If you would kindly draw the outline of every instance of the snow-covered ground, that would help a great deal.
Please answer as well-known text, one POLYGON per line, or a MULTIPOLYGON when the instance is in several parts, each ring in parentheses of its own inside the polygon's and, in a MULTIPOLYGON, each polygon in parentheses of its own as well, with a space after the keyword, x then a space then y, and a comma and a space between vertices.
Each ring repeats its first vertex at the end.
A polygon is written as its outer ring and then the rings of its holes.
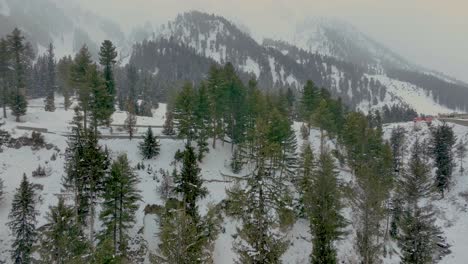
MULTIPOLYGON (((22 123, 16 123, 11 116, 1 128, 9 131, 15 138, 31 132, 19 129, 17 125, 41 128, 47 128, 49 132, 44 134, 46 142, 56 145, 59 150, 42 150, 33 151, 29 146, 18 149, 5 148, 0 154, 0 176, 4 181, 5 193, 0 202, 0 225, 4 227, 0 229, 0 261, 9 261, 9 250, 12 240, 9 229, 5 225, 8 221, 8 215, 15 190, 19 185, 23 172, 34 183, 44 185, 40 193, 41 200, 36 207, 39 211, 38 226, 44 225, 48 207, 57 203, 57 196, 62 190, 61 180, 64 174, 64 154, 67 139, 63 134, 69 131, 68 124, 73 116, 73 111, 59 108, 53 114, 43 111, 42 100, 32 100, 26 116, 22 117, 22 123), (42 178, 32 178, 31 173, 39 165, 46 166, 49 176, 42 178), (54 152, 58 154, 56 161, 50 160, 54 152)), ((444 258, 441 264, 466 263, 468 239, 468 214, 467 197, 463 198, 460 193, 468 191, 468 177, 457 172, 454 176, 454 185, 444 199, 434 201, 437 212, 438 224, 442 227, 448 242, 451 246, 452 253, 444 258)), ((143 162, 147 168, 151 166, 153 174, 143 170, 137 171, 140 179, 139 187, 143 197, 136 217, 137 221, 131 231, 134 236, 143 229, 142 237, 146 240, 150 251, 156 250, 159 239, 157 238, 158 224, 154 215, 145 215, 143 209, 148 204, 164 204, 157 190, 160 174, 155 179, 153 173, 162 169, 172 171, 172 162, 175 152, 184 147, 184 140, 161 139, 161 154, 153 160, 143 162)), ((199 203, 201 213, 205 214, 209 205, 218 203, 226 198, 226 189, 232 184, 224 182, 223 174, 232 174, 228 166, 231 157, 229 144, 223 145, 219 141, 216 149, 210 149, 210 152, 200 165, 202 170, 201 174, 209 191, 209 195, 199 203)), ((300 220, 285 234, 291 245, 283 257, 283 262, 288 264, 307 263, 311 249, 311 238, 307 221, 300 220)), ((232 248, 233 236, 240 223, 236 220, 226 217, 223 223, 225 231, 219 234, 215 244, 213 255, 216 264, 227 264, 234 263, 236 255, 232 248)), ((101 144, 108 147, 113 157, 125 152, 134 166, 141 161, 137 146, 141 140, 113 139, 111 140, 101 140, 101 144)), ((347 263, 356 263, 356 255, 354 247, 354 230, 352 224, 347 227, 350 234, 337 243, 339 259, 347 263)), ((153 111, 153 118, 138 118, 138 124, 161 126, 164 122, 165 105, 161 104, 159 108, 153 111)), ((413 131, 413 123, 401 123, 413 136, 428 137, 428 130, 424 125, 420 131, 413 131)), ((468 135, 468 127, 453 125, 457 137, 466 139, 468 135)), ((319 132, 313 129, 309 140, 313 145, 315 150, 319 149, 319 132)), ((113 124, 122 124, 126 116, 123 112, 116 112, 113 117, 113 124)), ((384 259, 385 264, 399 263, 399 257, 395 254, 384 259)), ((348 182, 352 176, 345 170, 340 170, 340 178, 348 182)), ((294 123, 300 147, 303 143, 299 133, 300 123, 294 123)), ((385 127, 385 136, 389 137, 391 128, 398 124, 393 124, 385 127)), ((344 211, 346 217, 351 220, 352 210, 348 207, 344 211)), ((143 132, 145 128, 140 128, 139 132, 143 132)), ((160 134, 160 130, 156 129, 156 134, 160 134)), ((103 133, 111 132, 103 129, 103 133)), ((464 161, 468 164, 468 159, 464 161)))

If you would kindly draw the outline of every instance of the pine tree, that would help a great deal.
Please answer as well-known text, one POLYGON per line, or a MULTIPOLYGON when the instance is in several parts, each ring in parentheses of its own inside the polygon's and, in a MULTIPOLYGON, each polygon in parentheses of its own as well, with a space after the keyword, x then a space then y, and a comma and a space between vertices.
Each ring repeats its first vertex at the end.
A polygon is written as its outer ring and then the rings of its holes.
POLYGON ((311 192, 313 176, 315 169, 316 163, 315 165, 314 155, 310 143, 306 141, 303 147, 300 159, 299 165, 299 169, 297 175, 297 177, 294 182, 295 183, 299 193, 299 204, 300 208, 299 210, 301 216, 305 216, 305 206, 304 201, 306 194, 311 192))
POLYGON ((310 123, 312 115, 317 107, 320 101, 319 100, 319 92, 315 85, 312 81, 309 80, 304 87, 302 92, 301 107, 301 114, 302 120, 308 123, 308 126, 310 130, 310 123))
POLYGON ((61 93, 64 97, 64 107, 67 112, 70 106, 71 106, 71 102, 70 98, 73 93, 73 90, 71 84, 71 71, 73 63, 73 58, 72 60, 71 56, 66 56, 59 60, 57 64, 57 79, 58 87, 61 93))
POLYGON ((82 124, 84 118, 79 110, 75 108, 75 115, 72 130, 72 134, 69 138, 66 153, 66 161, 65 168, 66 174, 63 183, 66 188, 73 191, 75 198, 75 204, 77 220, 81 226, 86 226, 86 220, 89 219, 90 237, 93 237, 95 210, 98 195, 102 189, 104 177, 108 169, 109 165, 108 154, 99 146, 97 136, 91 132, 85 133, 82 124))
POLYGON ((399 126, 392 130, 390 141, 392 149, 393 157, 393 164, 394 171, 398 173, 402 169, 403 163, 403 159, 405 155, 406 149, 406 131, 403 127, 399 126))
POLYGON ((127 105, 127 116, 124 122, 124 126, 127 131, 129 135, 130 140, 132 140, 133 136, 136 131, 137 115, 136 117, 135 110, 132 103, 130 101, 127 105))
POLYGON ((166 117, 162 132, 164 135, 171 136, 175 135, 176 133, 174 129, 174 126, 173 115, 171 111, 167 111, 166 113, 166 117))
POLYGON ((175 180, 175 192, 181 194, 183 198, 183 202, 187 213, 192 219, 197 220, 199 216, 198 215, 198 208, 196 204, 197 200, 203 198, 207 195, 207 191, 206 187, 203 187, 203 181, 200 175, 200 169, 198 166, 197 158, 193 147, 188 144, 186 144, 183 154, 182 167, 180 173, 175 180))
POLYGON ((56 87, 56 65, 54 51, 54 47, 52 43, 50 43, 47 55, 47 70, 46 85, 47 93, 45 101, 45 111, 52 112, 56 111, 55 110, 55 104, 54 99, 55 101, 54 95, 56 87))
POLYGON ((281 257, 287 248, 287 242, 281 234, 272 228, 278 218, 269 208, 273 206, 271 194, 268 187, 263 185, 266 174, 265 168, 260 167, 256 170, 255 175, 248 180, 248 191, 245 195, 244 210, 249 213, 240 215, 244 225, 238 231, 239 238, 234 242, 234 248, 239 256, 236 263, 281 263, 281 257))
POLYGON ((97 69, 97 65, 93 64, 90 67, 88 71, 88 87, 90 92, 89 99, 89 117, 91 122, 90 126, 94 131, 95 134, 97 134, 97 129, 99 125, 106 124, 110 121, 110 117, 114 111, 108 107, 109 95, 106 88, 105 84, 105 80, 101 76, 97 69))
POLYGON ((152 263, 163 264, 170 264, 174 263, 183 264, 188 264, 207 263, 203 251, 204 237, 199 232, 199 225, 196 220, 191 217, 184 209, 172 208, 171 209, 167 204, 165 210, 161 217, 160 226, 160 231, 159 235, 161 242, 159 249, 160 254, 153 257, 152 263))
POLYGON ((9 92, 8 90, 7 79, 9 74, 11 70, 10 68, 11 60, 11 54, 9 51, 9 43, 6 39, 2 38, 0 40, 0 77, 1 95, 2 99, 3 117, 7 119, 7 113, 6 109, 8 102, 8 96, 9 92))
POLYGON ((8 217, 10 221, 8 225, 12 232, 14 237, 14 241, 12 245, 11 258, 14 263, 22 264, 25 263, 31 263, 32 259, 32 248, 37 236, 36 225, 37 222, 36 217, 38 213, 35 208, 35 194, 33 186, 28 180, 25 173, 20 185, 13 198, 12 207, 11 211, 8 217))
POLYGON ((76 55, 72 66, 70 76, 71 82, 75 87, 77 91, 79 104, 80 107, 83 112, 83 127, 86 134, 88 130, 88 124, 89 114, 91 99, 91 90, 89 86, 89 73, 92 68, 92 62, 91 55, 86 45, 84 45, 76 55))
POLYGON ((104 75, 106 90, 106 100, 104 108, 105 108, 106 117, 105 119, 108 126, 110 125, 110 119, 112 114, 115 110, 115 105, 116 87, 114 76, 114 66, 116 62, 117 55, 118 55, 115 47, 111 41, 106 40, 102 43, 99 54, 100 58, 99 60, 104 69, 103 75, 104 75))
POLYGON ((186 83, 182 89, 182 90, 177 96, 175 100, 173 113, 177 128, 179 137, 186 138, 189 143, 195 139, 196 139, 196 134, 195 107, 196 109, 195 102, 196 102, 195 91, 190 83, 186 83))
POLYGON ((51 206, 46 217, 47 223, 43 228, 41 234, 39 252, 43 262, 60 264, 79 263, 86 261, 85 254, 87 256, 90 246, 79 227, 76 221, 75 212, 74 208, 65 204, 64 199, 60 196, 57 206, 51 206))
POLYGON ((336 249, 333 243, 343 235, 343 229, 346 224, 345 220, 340 211, 343 207, 341 201, 341 192, 338 187, 337 173, 335 169, 334 161, 331 155, 326 151, 320 154, 318 161, 317 168, 313 173, 311 184, 305 193, 304 200, 305 205, 310 221, 311 232, 313 236, 313 248, 311 256, 311 263, 337 263, 336 249))
POLYGON ((156 135, 155 137, 151 128, 152 127, 148 127, 148 129, 144 136, 143 142, 140 143, 139 147, 140 153, 143 157, 145 159, 151 159, 156 156, 159 155, 160 147, 159 140, 156 135))
POLYGON ((12 63, 14 75, 14 88, 11 95, 10 102, 10 107, 12 111, 12 114, 16 117, 16 121, 19 122, 21 116, 25 115, 27 110, 26 89, 26 72, 30 64, 31 59, 28 55, 28 45, 25 41, 25 38, 22 33, 19 29, 15 28, 11 34, 7 36, 8 44, 12 57, 12 63))
POLYGON ((460 163, 460 173, 463 173, 464 171, 463 160, 466 158, 467 152, 466 142, 464 140, 460 140, 456 147, 455 153, 460 163))
POLYGON ((438 237, 441 233, 439 229, 434 223, 435 221, 434 212, 429 200, 432 190, 432 186, 430 174, 430 169, 427 167, 428 159, 425 155, 424 147, 417 139, 413 146, 411 157, 407 169, 403 174, 400 184, 400 194, 404 199, 403 214, 400 223, 401 233, 399 240, 402 251, 402 263, 415 263, 420 264, 433 263, 434 259, 434 253, 437 247, 438 237))
POLYGON ((104 228, 100 235, 101 241, 108 239, 112 242, 114 255, 121 255, 125 256, 127 248, 128 235, 127 231, 135 221, 135 214, 138 209, 138 202, 142 199, 137 188, 138 180, 130 165, 126 155, 121 155, 112 164, 110 174, 106 179, 104 185, 104 191, 102 195, 103 201, 100 216, 104 228))
POLYGON ((209 97, 207 87, 203 82, 200 87, 197 92, 198 92, 196 99, 195 113, 196 127, 195 125, 196 133, 196 141, 198 149, 198 160, 201 162, 206 152, 209 152, 208 143, 208 138, 212 133, 212 122, 211 117, 209 97))
POLYGON ((456 138, 454 134, 453 129, 445 123, 435 128, 431 131, 432 135, 431 149, 434 160, 434 164, 437 169, 436 172, 436 180, 435 184, 442 196, 444 196, 445 191, 449 188, 451 181, 454 164, 453 157, 454 157, 453 148, 456 142, 456 138))

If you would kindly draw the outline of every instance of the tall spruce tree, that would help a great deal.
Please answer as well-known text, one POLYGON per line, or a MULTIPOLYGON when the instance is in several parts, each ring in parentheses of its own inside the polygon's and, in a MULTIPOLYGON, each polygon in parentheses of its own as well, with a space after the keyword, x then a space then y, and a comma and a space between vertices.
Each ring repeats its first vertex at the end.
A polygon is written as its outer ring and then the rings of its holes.
POLYGON ((197 92, 195 112, 196 127, 195 125, 196 133, 196 141, 198 149, 198 160, 201 161, 206 153, 209 151, 208 144, 208 138, 212 133, 212 122, 211 117, 209 97, 207 87, 203 82, 197 92))
POLYGON ((75 215, 75 209, 71 206, 66 205, 64 199, 60 197, 57 206, 51 206, 46 216, 47 222, 43 227, 40 236, 39 252, 41 259, 44 263, 64 264, 73 263, 82 263, 82 261, 87 261, 86 255, 89 254, 90 245, 77 223, 75 215))
POLYGON ((9 89, 8 88, 8 82, 9 76, 11 72, 11 54, 9 51, 9 44, 7 40, 1 37, 0 42, 0 84, 2 103, 3 113, 3 117, 7 119, 7 113, 6 109, 8 102, 9 89))
POLYGON ((36 240, 37 236, 36 226, 37 222, 36 218, 38 214, 37 210, 35 208, 35 193, 33 185, 30 183, 25 174, 24 174, 20 185, 13 198, 11 211, 8 217, 11 221, 7 224, 13 233, 14 239, 11 252, 11 258, 13 263, 22 264, 27 264, 32 262, 32 255, 33 245, 36 240))
POLYGON ((436 176, 435 185, 443 197, 445 192, 450 186, 454 165, 454 159, 453 147, 456 142, 456 137, 454 134, 453 130, 447 123, 443 123, 443 124, 436 127, 431 131, 432 135, 431 150, 434 160, 434 164, 436 168, 436 176))
POLYGON ((466 143, 463 139, 461 139, 456 146, 456 148, 455 153, 458 159, 460 164, 459 163, 460 167, 459 172, 462 173, 464 172, 464 167, 463 160, 466 158, 468 149, 467 150, 466 143))
POLYGON ((81 109, 83 112, 83 124, 84 132, 87 133, 88 131, 88 123, 90 107, 91 99, 91 90, 89 86, 89 75, 92 68, 92 62, 91 55, 86 45, 84 45, 76 55, 72 66, 70 76, 71 82, 75 87, 77 91, 79 104, 81 109))
POLYGON ((101 241, 108 239, 112 242, 114 255, 126 255, 128 236, 128 230, 135 221, 135 214, 138 209, 138 201, 142 200, 137 185, 139 181, 136 174, 133 171, 126 155, 120 155, 112 164, 109 176, 105 180, 104 185, 102 209, 100 216, 104 228, 100 235, 101 241))
POLYGON ((311 232, 313 236, 313 248, 311 256, 311 263, 317 264, 328 263, 337 263, 336 249, 333 243, 343 235, 343 229, 346 224, 345 218, 342 216, 340 211, 343 206, 341 200, 341 192, 338 186, 337 172, 335 169, 334 161, 331 155, 326 151, 321 153, 317 163, 317 168, 313 173, 311 185, 305 194, 304 200, 306 211, 309 217, 311 232))
POLYGON ((187 213, 184 208, 170 208, 167 204, 166 206, 160 220, 160 231, 159 235, 161 242, 159 246, 159 254, 152 257, 152 263, 161 264, 170 264, 174 263, 183 264, 194 264, 209 263, 206 255, 203 251, 203 247, 206 239, 203 234, 200 234, 199 229, 200 224, 187 213))
POLYGON ((309 130, 311 125, 310 123, 312 115, 317 107, 320 101, 319 98, 319 91, 315 86, 315 85, 311 80, 307 81, 304 87, 303 86, 300 110, 302 120, 303 120, 308 123, 309 130))
POLYGON ((9 51, 12 57, 12 64, 14 76, 14 81, 13 83, 14 87, 11 92, 10 105, 11 111, 12 109, 12 114, 16 117, 16 121, 19 122, 21 116, 25 115, 27 110, 26 90, 27 82, 26 84, 27 78, 26 77, 28 68, 30 67, 31 61, 30 51, 28 50, 30 47, 25 41, 25 37, 23 36, 21 31, 16 27, 11 34, 7 36, 9 51))
POLYGON ((151 127, 148 127, 147 131, 144 136, 143 142, 140 143, 139 147, 140 153, 143 157, 145 159, 151 159, 156 156, 159 155, 160 150, 160 146, 158 137, 154 135, 152 130, 151 127))
POLYGON ((403 127, 399 126, 392 130, 390 140, 393 156, 393 167, 395 172, 399 174, 399 173, 402 169, 402 167, 404 163, 403 159, 405 155, 406 149, 406 131, 403 127))
POLYGON ((195 221, 197 221, 199 217, 198 212, 198 208, 196 204, 197 200, 203 198, 207 195, 207 191, 206 187, 203 187, 203 181, 200 174, 200 169, 198 165, 197 157, 195 153, 194 148, 188 144, 186 144, 182 159, 182 167, 180 173, 175 180, 175 191, 183 196, 183 201, 187 214, 195 221))
POLYGON ((136 131, 137 117, 135 111, 134 104, 133 104, 129 101, 127 104, 127 116, 124 122, 124 126, 129 135, 129 139, 132 140, 134 135, 136 131))
POLYGON ((105 119, 108 126, 110 125, 110 119, 112 114, 115 110, 116 83, 114 76, 114 67, 116 63, 116 59, 118 55, 116 48, 111 41, 105 40, 102 44, 100 48, 99 57, 99 61, 103 68, 103 73, 105 81, 106 91, 107 94, 104 108, 107 111, 103 111, 106 113, 105 119))
POLYGON ((425 155, 424 145, 417 139, 413 146, 410 160, 407 168, 404 173, 400 182, 400 195, 404 198, 403 213, 399 225, 402 233, 399 237, 399 241, 402 252, 402 263, 409 264, 422 264, 431 263, 435 262, 434 255, 437 247, 438 237, 441 233, 438 227, 434 224, 435 220, 434 211, 429 199, 432 192, 432 186, 430 170, 427 166, 428 159, 425 155))
POLYGON ((191 83, 186 83, 182 89, 182 90, 177 96, 175 100, 173 114, 174 114, 174 118, 178 132, 178 136, 181 137, 186 138, 189 143, 195 139, 196 139, 196 123, 195 119, 196 97, 195 91, 191 83))
POLYGON ((56 64, 54 52, 54 47, 52 43, 50 43, 49 46, 47 54, 47 61, 46 92, 47 90, 45 101, 45 111, 52 112, 56 111, 55 110, 55 98, 54 96, 56 88, 56 64))
POLYGON ((174 129, 174 123, 172 111, 168 110, 167 111, 165 115, 166 117, 165 122, 163 126, 163 130, 162 132, 164 135, 171 136, 175 135, 176 133, 174 129))
POLYGON ((108 123, 113 110, 109 109, 108 105, 109 97, 110 96, 107 92, 104 79, 100 75, 97 69, 97 65, 94 64, 89 67, 88 74, 87 79, 88 77, 89 99, 89 118, 91 123, 90 127, 96 135, 98 132, 98 126, 104 124, 108 123))

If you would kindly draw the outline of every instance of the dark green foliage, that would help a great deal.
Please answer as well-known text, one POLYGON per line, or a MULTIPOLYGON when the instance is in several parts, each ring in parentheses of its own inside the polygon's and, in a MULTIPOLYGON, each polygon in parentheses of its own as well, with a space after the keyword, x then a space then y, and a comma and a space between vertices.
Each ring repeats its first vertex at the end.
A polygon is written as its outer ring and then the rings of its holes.
POLYGON ((71 105, 71 101, 70 98, 73 93, 73 88, 71 84, 71 69, 73 64, 73 60, 70 55, 69 57, 64 57, 59 60, 56 67, 57 69, 57 76, 58 92, 60 92, 64 97, 64 107, 66 111, 68 110, 71 105))
POLYGON ((437 169, 436 172, 436 177, 435 184, 437 188, 443 197, 445 191, 450 187, 451 181, 454 165, 454 156, 453 147, 456 142, 456 138, 454 134, 453 130, 448 124, 444 123, 439 126, 434 128, 431 132, 432 133, 431 148, 432 155, 434 159, 434 164, 437 169))
POLYGON ((94 219, 94 209, 97 196, 102 189, 103 181, 109 165, 108 155, 98 144, 98 139, 93 132, 84 133, 82 122, 83 118, 79 110, 75 109, 74 125, 72 128, 72 134, 69 138, 66 153, 66 161, 65 168, 66 174, 64 178, 64 186, 74 192, 75 200, 76 215, 80 224, 84 226, 86 223, 86 218, 89 217, 92 223, 94 219))
POLYGON ((109 95, 105 85, 105 80, 101 77, 96 65, 91 65, 88 71, 88 89, 90 90, 89 105, 89 109, 91 122, 91 126, 97 135, 97 127, 102 124, 108 124, 114 109, 109 108, 108 103, 110 95, 109 95))
POLYGON ((333 243, 343 235, 343 229, 346 225, 346 222, 340 211, 343 207, 341 201, 341 192, 338 186, 337 173, 332 156, 327 152, 323 152, 320 156, 317 163, 317 167, 311 178, 311 184, 304 195, 304 203, 310 222, 311 232, 313 236, 313 248, 311 256, 311 263, 337 263, 336 249, 333 243))
POLYGON ((100 214, 100 218, 103 224, 103 229, 99 237, 101 242, 109 241, 112 242, 112 250, 113 254, 118 256, 126 254, 128 237, 127 230, 132 227, 135 221, 135 213, 138 209, 138 201, 142 200, 137 188, 138 180, 130 165, 126 155, 120 155, 112 164, 110 172, 104 182, 104 189, 102 195, 102 210, 100 214))
POLYGON ((31 56, 31 47, 29 43, 25 43, 25 38, 22 33, 18 28, 15 28, 11 34, 7 36, 8 45, 8 49, 11 54, 12 64, 14 76, 14 83, 13 81, 14 88, 11 92, 10 101, 10 107, 12 111, 12 114, 16 117, 16 121, 19 122, 21 116, 25 115, 27 110, 26 91, 26 74, 28 69, 31 65, 31 60, 33 56, 31 56))
POLYGON ((198 167, 197 158, 193 147, 187 144, 183 153, 182 164, 182 168, 180 172, 177 176, 175 180, 175 191, 183 196, 183 200, 186 212, 192 219, 197 220, 199 216, 198 215, 198 208, 196 204, 197 200, 203 198, 207 195, 207 191, 206 187, 202 187, 203 183, 200 173, 200 168, 198 167))
POLYGON ((3 117, 5 118, 7 117, 7 113, 6 108, 8 103, 9 91, 7 83, 7 78, 9 77, 9 73, 11 72, 10 66, 11 62, 11 54, 9 51, 9 44, 7 40, 1 37, 0 42, 0 84, 2 103, 3 113, 3 117))
POLYGON ((76 220, 74 208, 65 204, 64 199, 60 196, 57 206, 51 206, 46 216, 47 222, 43 227, 40 237, 39 251, 41 259, 44 263, 55 263, 59 264, 80 263, 87 260, 85 256, 89 253, 90 246, 76 220))
POLYGON ((186 83, 182 89, 182 90, 177 96, 175 100, 173 114, 176 121, 176 125, 178 132, 178 136, 181 137, 186 138, 189 143, 196 138, 196 122, 195 118, 196 100, 196 95, 195 91, 190 83, 186 83))
POLYGON ((392 131, 390 139, 391 149, 392 147, 393 161, 393 168, 395 172, 399 174, 399 173, 402 169, 403 164, 403 160, 406 150, 406 130, 402 127, 399 126, 392 130, 392 131))
POLYGON ((424 143, 420 143, 417 139, 413 146, 411 157, 407 169, 404 174, 400 183, 400 194, 403 199, 403 211, 401 219, 399 223, 401 234, 399 237, 399 241, 402 251, 402 263, 414 263, 418 264, 433 263, 434 259, 434 252, 437 247, 438 237, 441 233, 438 227, 434 225, 435 219, 433 209, 429 199, 432 191, 432 186, 430 170, 427 164, 429 158, 425 156, 424 143), (424 203, 423 199, 428 201, 424 203))
POLYGON ((143 142, 140 143, 139 147, 140 153, 143 157, 145 159, 151 159, 156 156, 159 155, 160 147, 159 140, 157 136, 154 136, 151 127, 148 127, 148 129, 144 136, 143 142))
POLYGON ((230 164, 231 168, 234 173, 238 173, 242 170, 243 166, 242 158, 241 153, 241 152, 237 149, 236 148, 232 154, 231 162, 230 164))
POLYGON ((70 70, 70 82, 75 88, 77 92, 80 109, 83 113, 83 127, 86 134, 88 127, 88 114, 90 109, 91 97, 91 89, 89 86, 89 77, 90 71, 92 67, 92 62, 91 55, 86 45, 84 45, 76 55, 73 63, 70 70))
POLYGON ((303 88, 302 92, 301 105, 300 112, 302 120, 303 120, 308 123, 310 128, 310 123, 312 115, 317 107, 320 101, 319 95, 319 91, 315 86, 313 82, 309 80, 303 88))
POLYGON ((460 167, 459 171, 462 173, 464 172, 463 160, 466 158, 467 152, 466 142, 462 139, 461 139, 456 146, 455 153, 458 159, 459 159, 460 167))
POLYGON ((166 203, 166 207, 161 217, 160 225, 161 225, 159 236, 162 243, 159 246, 159 255, 153 257, 153 263, 165 263, 169 264, 176 263, 185 264, 200 263, 204 263, 203 247, 205 238, 199 231, 200 225, 197 220, 192 218, 183 208, 170 208, 166 203))
POLYGON ((54 112, 55 110, 54 94, 56 89, 56 65, 54 51, 54 47, 52 43, 51 42, 48 49, 47 58, 47 66, 46 87, 47 93, 45 101, 45 111, 54 112))
POLYGON ((17 189, 12 202, 12 208, 8 217, 10 221, 7 223, 13 234, 14 239, 11 252, 11 258, 13 263, 22 264, 31 263, 32 259, 32 248, 37 236, 36 225, 37 221, 36 218, 38 214, 35 208, 35 194, 33 186, 28 180, 24 173, 22 180, 18 189, 17 189))
POLYGON ((117 54, 116 48, 111 41, 105 40, 102 44, 100 48, 99 57, 99 61, 103 68, 103 74, 105 82, 106 90, 106 94, 104 107, 106 115, 107 125, 111 124, 110 123, 110 118, 115 109, 114 104, 115 106, 116 87, 114 75, 114 66, 116 62, 117 54))
POLYGON ((174 126, 173 115, 171 111, 167 111, 166 114, 166 118, 163 129, 162 133, 165 135, 172 136, 176 134, 175 129, 174 131, 174 126))

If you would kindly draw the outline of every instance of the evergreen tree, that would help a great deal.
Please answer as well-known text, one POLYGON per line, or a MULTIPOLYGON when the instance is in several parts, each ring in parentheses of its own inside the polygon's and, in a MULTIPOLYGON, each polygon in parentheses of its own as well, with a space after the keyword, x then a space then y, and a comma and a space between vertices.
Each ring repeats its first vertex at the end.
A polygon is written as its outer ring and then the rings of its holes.
POLYGON ((14 88, 12 91, 10 102, 10 107, 12 111, 12 114, 16 117, 16 121, 19 122, 21 116, 25 115, 27 110, 26 89, 26 77, 27 71, 30 66, 31 60, 28 49, 29 45, 25 42, 25 38, 22 33, 19 29, 15 28, 11 34, 7 36, 9 51, 12 57, 12 64, 14 75, 14 88))
POLYGON ((203 181, 200 175, 200 168, 198 167, 197 158, 193 147, 187 144, 183 153, 182 166, 180 173, 175 180, 175 192, 176 192, 182 195, 185 208, 186 211, 189 216, 196 221, 199 218, 198 213, 198 208, 196 204, 197 200, 203 198, 207 195, 207 191, 206 187, 203 187, 203 181))
POLYGON ((71 69, 73 64, 73 60, 70 56, 66 56, 59 60, 57 64, 57 82, 59 90, 64 97, 64 107, 67 112, 70 106, 71 106, 71 102, 70 98, 73 93, 73 89, 71 85, 71 69))
POLYGON ((128 65, 127 70, 128 93, 127 100, 126 98, 127 104, 124 106, 127 107, 127 111, 129 111, 128 107, 132 107, 133 110, 136 115, 137 113, 138 108, 138 104, 137 99, 138 101, 137 85, 139 78, 138 72, 137 68, 133 65, 128 65))
POLYGON ((456 146, 455 154, 459 160, 460 164, 460 173, 462 173, 464 172, 463 161, 466 157, 467 153, 467 150, 465 141, 461 139, 457 145, 456 146))
POLYGON ((140 152, 144 159, 151 159, 156 156, 159 155, 160 147, 159 140, 156 135, 155 137, 151 128, 152 127, 148 127, 148 129, 144 136, 144 140, 140 143, 139 148, 140 152))
POLYGON ((54 47, 52 43, 50 43, 49 46, 47 56, 47 70, 46 85, 47 93, 45 101, 45 111, 54 112, 55 110, 55 100, 54 95, 56 87, 56 65, 54 51, 54 47))
POLYGON ((116 87, 114 75, 114 66, 116 62, 117 54, 116 48, 111 41, 105 40, 102 44, 100 49, 99 56, 99 63, 103 66, 104 70, 103 74, 105 79, 106 93, 107 94, 104 108, 106 109, 105 113, 107 114, 105 119, 108 126, 110 125, 110 119, 112 114, 115 110, 115 105, 116 87))
POLYGON ((313 174, 315 170, 316 164, 315 165, 314 155, 310 143, 306 141, 303 147, 300 159, 298 172, 297 177, 295 181, 299 194, 299 198, 300 212, 301 216, 304 216, 305 214, 304 202, 305 196, 311 193, 313 174))
POLYGON ((400 184, 400 193, 405 202, 401 222, 400 220, 401 234, 399 240, 402 251, 402 263, 411 263, 422 264, 434 262, 434 253, 437 247, 438 238, 437 236, 441 234, 439 228, 435 225, 434 212, 429 200, 432 190, 432 186, 430 174, 430 169, 427 167, 428 159, 425 155, 424 147, 417 139, 413 146, 411 157, 407 169, 403 175, 400 184))
POLYGON ((170 208, 167 204, 160 221, 161 226, 159 235, 161 242, 159 249, 160 254, 153 257, 153 263, 162 264, 162 263, 166 264, 179 263, 177 264, 207 263, 207 256, 203 253, 203 248, 206 239, 203 234, 198 233, 200 224, 187 213, 184 208, 170 208))
POLYGON ((93 231, 94 227, 95 209, 98 195, 102 189, 104 177, 108 169, 109 165, 108 154, 99 146, 97 136, 92 132, 85 133, 82 124, 84 118, 78 109, 75 109, 75 117, 73 123, 72 134, 69 138, 66 153, 66 162, 65 166, 66 174, 64 178, 64 186, 74 192, 76 213, 78 223, 82 226, 86 226, 86 220, 89 219, 90 237, 94 236, 93 231))
POLYGON ((208 143, 208 136, 212 134, 211 127, 212 122, 211 119, 210 105, 208 93, 206 85, 203 82, 198 90, 196 105, 195 109, 196 129, 196 140, 198 148, 198 160, 201 161, 206 153, 209 152, 208 143))
POLYGON ((97 129, 99 125, 104 124, 108 124, 110 121, 110 117, 112 114, 112 110, 108 107, 109 95, 106 89, 105 82, 101 76, 97 69, 97 65, 94 64, 90 66, 88 73, 88 86, 90 91, 89 104, 89 116, 91 123, 91 127, 94 131, 95 134, 97 134, 97 129))
POLYGON ((7 113, 6 109, 8 102, 8 93, 9 95, 7 80, 11 71, 11 54, 9 51, 9 43, 6 39, 2 38, 0 40, 0 84, 2 101, 3 115, 4 118, 7 118, 7 113))
POLYGON ((308 80, 302 91, 301 108, 301 114, 302 120, 303 120, 308 123, 308 126, 310 130, 310 123, 312 115, 317 107, 320 101, 319 98, 319 92, 315 85, 312 81, 308 80))
POLYGON ((88 242, 84 236, 76 221, 75 212, 74 208, 65 204, 64 199, 60 196, 57 206, 51 206, 46 216, 47 224, 42 228, 39 251, 41 259, 44 263, 64 264, 73 263, 82 263, 82 261, 87 261, 85 255, 88 254, 89 246, 88 242))
POLYGON ((175 100, 173 114, 176 122, 176 126, 178 131, 178 136, 186 138, 189 143, 196 138, 196 132, 195 109, 195 101, 196 103, 195 91, 190 83, 186 83, 182 89, 182 90, 177 96, 175 100))
POLYGON ((132 103, 130 102, 128 102, 127 107, 127 116, 124 122, 124 126, 129 135, 130 140, 132 140, 133 136, 136 131, 137 116, 136 116, 134 107, 132 103))
POLYGON ((171 136, 175 135, 176 133, 174 129, 173 115, 171 111, 167 111, 166 113, 166 117, 162 132, 164 135, 171 136))
POLYGON ((449 188, 451 181, 454 164, 453 157, 454 157, 453 148, 456 142, 456 138, 454 134, 453 129, 445 123, 435 128, 431 131, 432 135, 431 149, 434 160, 434 164, 437 169, 436 172, 436 180, 435 184, 442 196, 444 196, 444 192, 449 188))
POLYGON ((331 155, 326 151, 320 154, 318 161, 317 168, 313 173, 311 184, 305 195, 304 202, 310 221, 311 232, 313 236, 313 248, 311 256, 311 263, 337 263, 336 249, 333 243, 343 235, 343 229, 346 224, 345 220, 340 211, 343 207, 341 201, 341 192, 338 187, 337 173, 335 169, 334 161, 331 155))
POLYGON ((135 173, 133 172, 126 155, 121 155, 112 164, 110 174, 106 179, 104 185, 102 209, 100 216, 104 228, 100 236, 102 242, 108 239, 112 242, 113 254, 118 256, 126 254, 128 237, 127 230, 132 226, 135 221, 135 213, 138 209, 138 201, 142 200, 137 187, 138 179, 135 173))
MULTIPOLYGON (((260 167, 255 171, 255 176, 248 179, 248 191, 244 194, 245 204, 244 210, 249 213, 240 215, 244 225, 238 231, 239 238, 235 242, 234 249, 240 255, 236 263, 281 263, 281 257, 287 248, 287 242, 281 234, 272 228, 278 218, 269 208, 274 205, 272 203, 272 197, 268 187, 263 185, 267 173, 264 168, 260 167)), ((264 162, 260 161, 260 166, 264 162)))
POLYGON ((25 173, 20 184, 13 198, 12 207, 11 211, 8 217, 11 221, 7 224, 13 233, 14 239, 12 246, 11 257, 12 261, 17 264, 30 263, 32 262, 32 248, 37 236, 36 225, 37 222, 36 217, 38 213, 35 208, 35 194, 33 186, 28 180, 25 173))
POLYGON ((75 87, 77 91, 79 104, 80 107, 83 112, 83 127, 86 134, 88 130, 88 124, 89 114, 91 103, 91 90, 89 84, 89 80, 90 72, 92 69, 92 62, 91 55, 86 45, 84 45, 76 55, 72 66, 70 76, 71 82, 75 87))
POLYGON ((394 171, 398 173, 402 169, 403 163, 403 159, 405 155, 406 149, 406 131, 403 127, 399 126, 392 130, 390 140, 393 156, 393 165, 394 171))

